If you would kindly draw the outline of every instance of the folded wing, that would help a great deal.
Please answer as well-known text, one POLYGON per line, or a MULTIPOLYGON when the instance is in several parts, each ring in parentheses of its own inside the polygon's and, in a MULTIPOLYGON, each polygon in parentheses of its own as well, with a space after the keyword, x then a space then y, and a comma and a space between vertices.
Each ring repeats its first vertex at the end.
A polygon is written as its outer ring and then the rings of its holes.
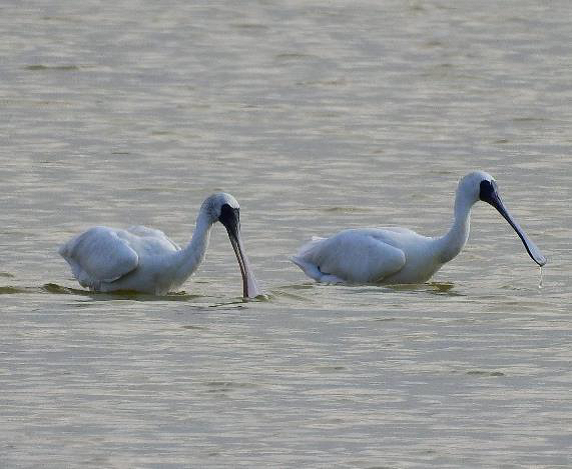
POLYGON ((59 252, 71 266, 74 276, 83 284, 92 284, 96 282, 112 282, 122 277, 136 268, 139 261, 138 255, 130 246, 128 240, 119 236, 121 232, 105 227, 93 227, 60 247, 59 252))
POLYGON ((326 276, 334 276, 349 283, 376 283, 381 281, 385 278, 398 272, 405 266, 406 260, 404 252, 384 241, 384 233, 380 230, 345 230, 329 238, 323 239, 315 239, 301 248, 299 254, 292 259, 309 275, 319 281, 319 273, 326 276))

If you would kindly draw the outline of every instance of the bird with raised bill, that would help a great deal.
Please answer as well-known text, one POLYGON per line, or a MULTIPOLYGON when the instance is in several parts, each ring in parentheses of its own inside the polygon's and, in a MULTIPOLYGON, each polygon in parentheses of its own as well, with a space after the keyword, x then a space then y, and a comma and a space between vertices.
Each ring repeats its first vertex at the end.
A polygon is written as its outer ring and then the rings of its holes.
POLYGON ((483 171, 473 171, 462 178, 458 184, 454 206, 454 221, 448 232, 440 237, 425 237, 405 228, 381 228, 347 229, 339 232, 327 238, 315 238, 301 247, 299 252, 290 259, 309 277, 319 282, 330 283, 365 284, 406 284, 426 282, 445 264, 458 255, 466 243, 469 236, 471 207, 478 201, 483 201, 493 206, 508 221, 522 241, 530 257, 541 267, 546 263, 546 259, 538 248, 509 213, 500 196, 496 182, 491 175, 483 171))

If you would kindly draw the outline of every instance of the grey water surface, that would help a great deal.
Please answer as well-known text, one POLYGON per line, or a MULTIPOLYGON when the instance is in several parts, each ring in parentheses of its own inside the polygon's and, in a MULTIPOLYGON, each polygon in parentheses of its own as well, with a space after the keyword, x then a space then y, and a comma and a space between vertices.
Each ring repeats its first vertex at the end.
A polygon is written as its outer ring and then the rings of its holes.
POLYGON ((4 468, 175 468, 182 467, 363 468, 572 467, 571 269, 572 107, 572 26, 569 1, 372 0, 344 1, 70 1, 6 1, 0 7, 0 466, 4 468), (400 225, 430 236, 444 234, 450 223, 457 179, 477 167, 495 175, 508 208, 549 259, 539 289, 539 271, 508 224, 488 204, 475 205, 470 240, 464 251, 424 286, 349 287, 314 284, 287 260, 306 239, 350 227, 400 225), (76 284, 56 247, 74 234, 97 223, 120 227, 142 223, 162 230, 181 245, 190 238, 200 202, 216 189, 232 193, 241 202, 244 245, 268 298, 243 302, 238 268, 222 226, 215 227, 206 261, 180 292, 163 297, 87 293, 76 284))

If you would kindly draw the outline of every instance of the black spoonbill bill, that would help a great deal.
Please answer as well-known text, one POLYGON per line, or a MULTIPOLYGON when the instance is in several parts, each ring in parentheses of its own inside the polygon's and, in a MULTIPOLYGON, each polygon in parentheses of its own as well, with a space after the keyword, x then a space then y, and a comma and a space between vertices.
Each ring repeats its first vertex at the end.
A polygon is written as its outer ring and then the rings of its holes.
POLYGON ((479 200, 486 202, 495 207, 513 228, 521 239, 530 257, 541 267, 546 263, 546 258, 509 213, 499 194, 496 181, 487 172, 475 171, 466 175, 460 180, 456 193, 454 208, 454 222, 449 231, 442 237, 424 237, 406 228, 352 229, 343 230, 328 238, 316 238, 304 245, 291 260, 302 269, 307 276, 319 282, 332 283, 365 284, 401 284, 425 282, 446 263, 459 254, 469 237, 471 208, 479 200))

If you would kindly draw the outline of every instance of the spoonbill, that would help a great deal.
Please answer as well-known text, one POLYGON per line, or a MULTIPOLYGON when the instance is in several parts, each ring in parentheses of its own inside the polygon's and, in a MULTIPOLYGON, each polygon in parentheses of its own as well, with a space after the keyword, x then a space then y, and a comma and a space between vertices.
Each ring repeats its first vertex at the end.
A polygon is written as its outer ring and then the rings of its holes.
POLYGON ((468 240, 470 228, 470 214, 472 206, 479 200, 486 202, 495 207, 513 228, 521 239, 530 257, 541 267, 546 263, 546 259, 507 210, 500 196, 497 184, 491 175, 483 171, 472 171, 460 180, 456 193, 454 208, 454 221, 449 231, 442 237, 426 237, 404 228, 392 228, 346 229, 328 238, 316 238, 301 247, 298 253, 290 259, 311 278, 319 282, 357 284, 392 284, 421 283, 425 282, 446 263, 458 255, 468 240))
POLYGON ((240 268, 243 284, 243 297, 250 298, 258 296, 260 291, 245 254, 240 235, 240 210, 238 202, 232 195, 225 193, 215 193, 204 200, 197 217, 195 229, 190 243, 183 250, 167 237, 162 231, 141 226, 132 226, 125 230, 99 226, 93 227, 73 238, 59 248, 59 254, 69 263, 74 276, 82 286, 94 291, 107 292, 122 290, 128 290, 159 295, 163 295, 180 287, 196 270, 204 258, 208 246, 212 225, 219 221, 225 226, 240 268))

